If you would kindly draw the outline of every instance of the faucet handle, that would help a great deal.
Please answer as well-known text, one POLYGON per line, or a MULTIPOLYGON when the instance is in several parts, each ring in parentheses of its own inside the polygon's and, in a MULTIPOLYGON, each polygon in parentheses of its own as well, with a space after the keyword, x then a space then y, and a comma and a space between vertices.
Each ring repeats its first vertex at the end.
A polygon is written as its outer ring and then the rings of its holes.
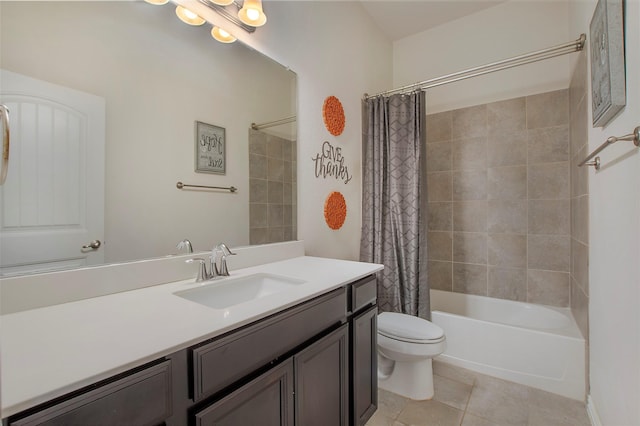
POLYGON ((195 262, 199 263, 198 272, 195 283, 196 282, 202 282, 207 280, 210 278, 208 272, 207 273, 206 263, 204 259, 200 258, 193 258, 185 260, 185 263, 195 263, 195 262))

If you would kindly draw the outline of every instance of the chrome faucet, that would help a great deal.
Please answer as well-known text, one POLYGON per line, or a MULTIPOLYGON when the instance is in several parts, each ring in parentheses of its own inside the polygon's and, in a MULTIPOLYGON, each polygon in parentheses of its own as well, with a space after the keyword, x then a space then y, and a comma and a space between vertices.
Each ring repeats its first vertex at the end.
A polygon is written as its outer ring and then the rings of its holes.
POLYGON ((181 250, 185 248, 187 249, 187 253, 189 253, 189 254, 193 253, 193 248, 191 243, 188 239, 184 239, 177 244, 176 248, 179 250, 181 250))
POLYGON ((218 276, 230 276, 226 261, 227 256, 231 255, 235 255, 237 253, 232 252, 225 243, 220 243, 212 249, 212 253, 210 259, 210 275, 212 279, 218 276), (218 253, 221 253, 220 260, 220 266, 218 269, 217 263, 218 257, 218 253))
POLYGON ((209 274, 207 271, 206 264, 205 260, 201 258, 192 258, 186 260, 185 263, 193 263, 197 262, 199 264, 198 267, 198 271, 197 276, 195 282, 201 282, 206 281, 210 279, 209 274))

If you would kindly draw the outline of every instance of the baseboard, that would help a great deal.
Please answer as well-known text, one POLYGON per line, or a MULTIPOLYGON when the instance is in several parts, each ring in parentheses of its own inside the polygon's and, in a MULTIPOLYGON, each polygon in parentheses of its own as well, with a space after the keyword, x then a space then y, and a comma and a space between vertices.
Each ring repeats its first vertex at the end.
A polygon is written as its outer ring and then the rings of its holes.
POLYGON ((587 400, 587 410, 591 423, 592 426, 603 426, 603 425, 598 414, 596 409, 595 404, 591 396, 592 395, 588 395, 587 400))

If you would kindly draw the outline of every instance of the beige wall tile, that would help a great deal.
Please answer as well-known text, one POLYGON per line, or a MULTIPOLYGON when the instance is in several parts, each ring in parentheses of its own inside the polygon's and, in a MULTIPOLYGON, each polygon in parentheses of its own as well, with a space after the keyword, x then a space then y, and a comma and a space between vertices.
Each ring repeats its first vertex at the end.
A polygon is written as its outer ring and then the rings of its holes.
POLYGON ((590 153, 587 150, 587 145, 584 145, 574 156, 571 162, 570 168, 571 172, 571 197, 575 197, 588 194, 588 173, 591 167, 583 166, 578 168, 578 164, 590 153))
POLYGON ((268 181, 268 204, 282 204, 284 200, 284 186, 282 182, 268 181))
POLYGON ((452 262, 434 261, 428 261, 428 272, 427 279, 429 283, 429 288, 437 290, 452 291, 452 262))
POLYGON ((283 139, 279 137, 275 136, 269 135, 267 139, 267 157, 282 159, 283 157, 283 139))
POLYGON ((572 244, 571 253, 571 273, 575 281, 580 287, 585 295, 589 297, 589 268, 588 264, 589 248, 584 244, 572 239, 571 244, 572 244))
POLYGON ((530 129, 556 126, 566 124, 569 118, 568 89, 561 90, 534 95, 526 97, 526 105, 527 128, 530 129))
POLYGON ((528 267, 531 269, 536 269, 552 271, 566 272, 570 272, 570 236, 541 235, 528 235, 528 267))
POLYGON ((524 130, 526 127, 526 99, 522 97, 487 104, 487 118, 489 135, 498 133, 505 134, 509 134, 524 130))
POLYGON ((453 261, 457 262, 483 264, 487 264, 487 237, 486 233, 469 233, 453 232, 453 261))
POLYGON ((527 178, 528 182, 528 195, 529 199, 560 199, 569 198, 569 163, 568 162, 547 163, 532 165, 528 166, 527 178))
POLYGON ((589 334, 588 307, 589 303, 589 299, 576 283, 571 284, 571 309, 575 320, 584 338, 588 340, 589 334))
POLYGON ((570 202, 568 198, 561 200, 539 200, 529 201, 528 214, 528 232, 531 234, 544 234, 569 235, 570 231, 570 202))
POLYGON ((487 170, 479 170, 477 171, 453 171, 453 200, 460 201, 485 200, 487 196, 487 170))
POLYGON ((529 269, 528 274, 527 299, 528 303, 533 303, 564 307, 568 307, 570 299, 570 277, 569 273, 538 270, 529 269))
POLYGON ((267 227, 268 223, 267 204, 262 204, 250 203, 250 228, 260 228, 267 227))
POLYGON ((488 139, 487 150, 487 163, 489 167, 523 165, 527 164, 527 130, 506 135, 501 133, 489 135, 488 139))
POLYGON ((282 227, 269 227, 268 230, 268 236, 269 242, 279 242, 284 241, 284 228, 282 227))
POLYGON ((453 263, 453 291, 468 294, 487 295, 487 265, 480 265, 461 263, 453 263))
POLYGON ((448 171, 452 170, 452 148, 450 140, 445 142, 440 142, 427 144, 426 149, 426 166, 428 172, 444 171, 448 171))
POLYGON ((249 199, 250 203, 266 203, 268 199, 267 186, 267 180, 261 179, 256 179, 250 178, 250 192, 249 199))
POLYGON ((283 226, 284 222, 284 209, 283 205, 279 204, 269 204, 267 209, 268 215, 268 225, 271 229, 271 227, 279 227, 283 226))
POLYGON ((266 227, 264 228, 251 228, 250 231, 250 243, 251 245, 258 244, 264 244, 268 243, 267 229, 266 227))
POLYGON ((427 193, 428 201, 432 202, 435 201, 452 201, 452 176, 451 172, 436 172, 427 174, 427 193))
POLYGON ((282 182, 284 181, 284 162, 282 159, 272 158, 267 158, 267 179, 271 181, 275 181, 282 182))
POLYGON ((548 128, 534 129, 528 131, 528 164, 565 161, 569 161, 569 128, 566 124, 561 126, 548 128))
POLYGON ((589 235, 588 236, 589 213, 588 209, 589 205, 589 196, 587 195, 582 196, 571 199, 571 226, 572 224, 571 233, 572 237, 581 242, 588 245, 589 235))
POLYGON ((249 153, 257 154, 259 155, 266 156, 266 145, 267 135, 262 132, 250 130, 249 135, 249 153))
POLYGON ((426 141, 427 143, 444 141, 452 139, 452 112, 450 111, 426 115, 426 141))
POLYGON ((528 212, 527 214, 528 203, 526 199, 520 200, 488 200, 487 225, 488 232, 493 233, 503 233, 526 234, 528 227, 528 212))
POLYGON ((265 156, 254 154, 249 154, 249 174, 250 178, 267 179, 267 157, 265 156))
POLYGON ((452 141, 452 160, 453 170, 484 170, 487 166, 487 137, 477 137, 475 138, 467 138, 457 139, 452 141))
POLYGON ((588 117, 588 112, 589 104, 586 97, 578 104, 572 108, 570 124, 570 151, 574 153, 583 146, 587 145, 588 139, 588 130, 589 126, 588 117))
POLYGON ((486 105, 480 105, 456 110, 453 111, 452 122, 452 139, 457 139, 471 137, 487 136, 487 110, 486 105))
POLYGON ((527 235, 503 234, 489 234, 488 239, 488 264, 494 266, 521 268, 527 267, 527 235))
POLYGON ((488 176, 488 199, 527 199, 527 166, 510 166, 508 167, 501 167, 489 168, 487 172, 488 176))
POLYGON ((526 269, 522 268, 503 268, 490 266, 488 270, 488 296, 497 298, 520 301, 526 301, 527 293, 527 278, 526 269))
POLYGON ((428 232, 427 239, 427 258, 431 260, 452 261, 452 249, 453 241, 451 232, 428 232))
POLYGON ((453 202, 453 230, 463 232, 487 232, 487 201, 465 201, 461 202, 453 202))
POLYGON ((452 231, 452 202, 430 202, 428 205, 428 216, 427 227, 429 231, 452 231))

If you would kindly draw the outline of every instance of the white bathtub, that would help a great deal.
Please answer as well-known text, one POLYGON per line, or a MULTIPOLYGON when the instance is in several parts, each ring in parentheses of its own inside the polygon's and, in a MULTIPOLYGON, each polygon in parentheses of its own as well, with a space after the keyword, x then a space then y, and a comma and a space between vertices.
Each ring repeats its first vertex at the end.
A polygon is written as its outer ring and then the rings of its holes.
POLYGON ((581 401, 585 400, 585 342, 568 308, 558 308, 472 295, 435 290, 431 290, 432 321, 444 330, 447 341, 447 350, 437 360, 478 372, 540 389, 581 401))

